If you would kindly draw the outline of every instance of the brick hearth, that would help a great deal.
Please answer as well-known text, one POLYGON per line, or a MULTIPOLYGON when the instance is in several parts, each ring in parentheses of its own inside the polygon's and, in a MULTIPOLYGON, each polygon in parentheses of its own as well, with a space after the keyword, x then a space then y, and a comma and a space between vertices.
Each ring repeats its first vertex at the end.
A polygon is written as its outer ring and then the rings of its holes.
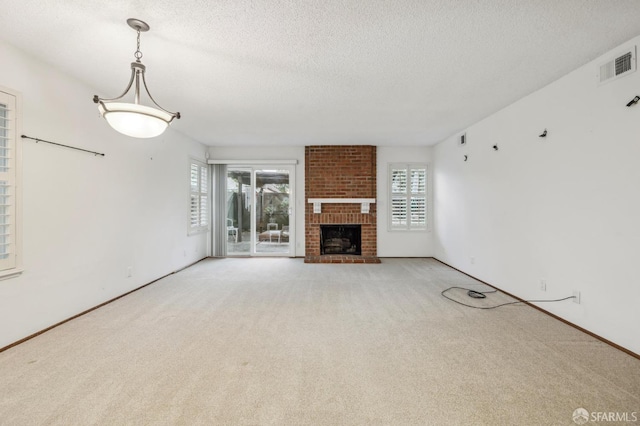
POLYGON ((313 205, 306 201, 315 198, 376 198, 376 146, 306 146, 305 151, 305 255, 305 263, 380 263, 377 253, 377 203, 371 203, 369 214, 362 214, 360 203, 334 204, 322 204, 322 214, 313 214, 313 205), (361 235, 362 256, 346 255, 320 255, 320 224, 360 224, 362 228, 361 235))

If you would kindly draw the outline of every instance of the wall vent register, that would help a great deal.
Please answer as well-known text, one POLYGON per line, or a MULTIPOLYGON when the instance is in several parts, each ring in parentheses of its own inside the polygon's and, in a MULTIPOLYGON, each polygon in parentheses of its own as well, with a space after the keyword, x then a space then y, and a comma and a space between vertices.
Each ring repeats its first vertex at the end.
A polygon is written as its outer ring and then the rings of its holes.
POLYGON ((598 75, 599 83, 602 84, 623 76, 630 74, 636 70, 636 46, 632 46, 632 47, 619 54, 614 58, 600 65, 598 75))

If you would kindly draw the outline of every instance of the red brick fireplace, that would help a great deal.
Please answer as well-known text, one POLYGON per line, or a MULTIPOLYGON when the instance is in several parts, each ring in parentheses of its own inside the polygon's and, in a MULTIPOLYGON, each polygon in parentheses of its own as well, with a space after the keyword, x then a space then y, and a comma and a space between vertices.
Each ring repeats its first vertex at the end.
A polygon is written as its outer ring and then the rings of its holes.
POLYGON ((375 202, 367 203, 369 212, 364 214, 361 200, 376 199, 376 146, 306 146, 305 151, 305 263, 380 263, 377 253, 377 208, 375 202), (321 254, 320 247, 321 236, 320 225, 361 225, 359 254, 321 254), (321 213, 314 213, 314 204, 307 202, 311 199, 331 200, 320 205, 321 213), (357 199, 359 202, 341 202, 345 199, 357 199))

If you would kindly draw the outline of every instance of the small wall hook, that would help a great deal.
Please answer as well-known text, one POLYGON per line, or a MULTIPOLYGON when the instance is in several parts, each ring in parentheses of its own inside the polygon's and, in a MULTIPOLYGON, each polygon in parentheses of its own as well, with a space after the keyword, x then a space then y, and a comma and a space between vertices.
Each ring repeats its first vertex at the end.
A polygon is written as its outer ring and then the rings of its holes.
POLYGON ((466 162, 468 160, 468 156, 466 155, 464 155, 464 161, 466 162))
POLYGON ((547 129, 544 129, 543 133, 538 136, 542 138, 543 138, 547 136, 547 129))
POLYGON ((497 144, 495 144, 494 146, 493 144, 493 149, 496 151, 499 149, 497 144))
POLYGON ((635 104, 639 102, 640 100, 640 96, 635 96, 635 97, 625 105, 628 107, 630 107, 635 104))

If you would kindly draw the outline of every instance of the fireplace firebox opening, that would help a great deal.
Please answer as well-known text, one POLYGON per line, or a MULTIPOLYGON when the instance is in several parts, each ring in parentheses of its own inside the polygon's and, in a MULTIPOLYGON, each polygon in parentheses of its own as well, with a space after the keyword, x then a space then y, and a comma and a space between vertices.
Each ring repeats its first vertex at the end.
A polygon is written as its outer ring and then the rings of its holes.
POLYGON ((339 225, 320 225, 320 251, 321 255, 333 255, 337 254, 356 255, 361 255, 361 225, 357 224, 343 224, 339 225))

